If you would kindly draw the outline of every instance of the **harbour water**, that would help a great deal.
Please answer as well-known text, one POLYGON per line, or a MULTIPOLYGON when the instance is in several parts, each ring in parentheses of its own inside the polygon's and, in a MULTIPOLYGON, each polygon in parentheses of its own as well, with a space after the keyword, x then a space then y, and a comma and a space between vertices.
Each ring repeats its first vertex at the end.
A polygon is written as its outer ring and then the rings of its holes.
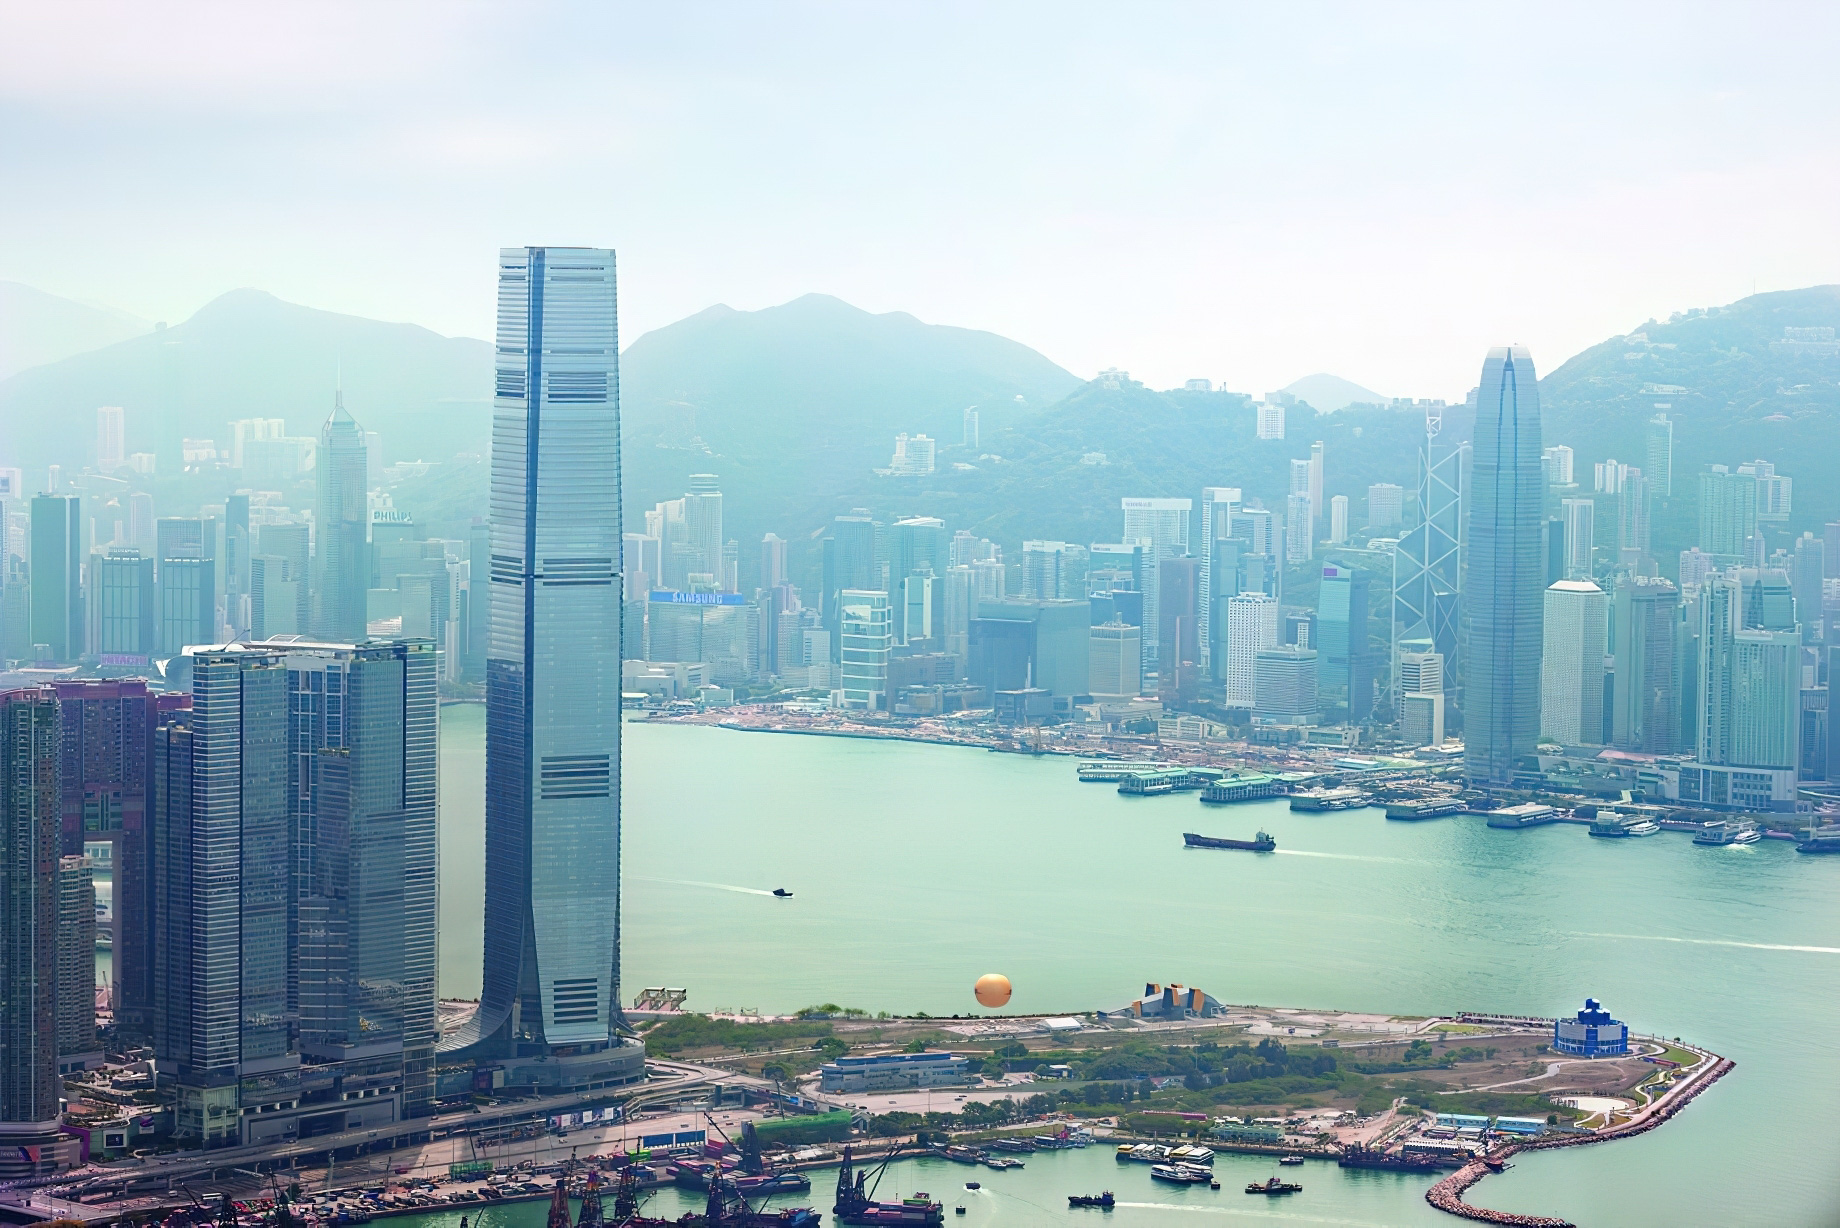
MULTIPOLYGON (((1016 1011, 1081 1011, 1120 1005, 1147 980, 1185 982, 1232 1002, 1423 1014, 1465 1009, 1557 1015, 1594 995, 1635 1028, 1703 1043, 1737 1060, 1736 1070, 1666 1127, 1616 1144, 1529 1156, 1475 1190, 1478 1203, 1565 1217, 1584 1225, 1840 1222, 1840 859, 1799 856, 1786 841, 1710 849, 1674 832, 1644 841, 1596 841, 1572 824, 1502 832, 1466 816, 1416 823, 1385 822, 1379 810, 1294 814, 1280 801, 1205 808, 1191 794, 1126 799, 1109 786, 1077 783, 1073 761, 923 745, 629 723, 623 760, 623 987, 686 986, 692 1008, 786 1011, 817 1001, 893 1012, 971 1013, 971 982, 988 970, 1011 977, 1016 1011), (1278 841, 1276 854, 1183 849, 1181 832, 1245 837, 1263 828, 1278 841)), ((475 706, 451 706, 443 713, 443 993, 477 994, 483 878, 483 713, 475 706)), ((1423 1179, 1311 1168, 1305 1194, 1268 1207, 1228 1187, 1205 1206, 1216 1216, 1345 1224, 1455 1223, 1422 1204, 1423 1179)), ((1063 1197, 1111 1173, 1111 1158, 1030 1195, 1054 1216, 985 1222, 1056 1222, 1069 1216, 1063 1197)), ((1028 1187, 1061 1157, 1039 1157, 1026 1171, 1028 1187)), ((1184 1200, 1161 1190, 1149 1201, 1173 1207, 1184 1200)), ((1159 1222, 1179 1210, 1132 1209, 1159 1222)))

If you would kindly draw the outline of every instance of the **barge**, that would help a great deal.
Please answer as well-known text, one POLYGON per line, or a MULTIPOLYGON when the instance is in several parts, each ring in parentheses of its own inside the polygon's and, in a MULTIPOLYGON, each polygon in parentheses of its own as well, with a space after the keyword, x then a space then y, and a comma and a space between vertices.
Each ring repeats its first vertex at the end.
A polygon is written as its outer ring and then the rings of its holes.
POLYGON ((1254 840, 1243 840, 1205 836, 1194 833, 1184 833, 1185 846, 1191 848, 1210 848, 1270 852, 1275 850, 1275 839, 1265 832, 1260 830, 1254 840))

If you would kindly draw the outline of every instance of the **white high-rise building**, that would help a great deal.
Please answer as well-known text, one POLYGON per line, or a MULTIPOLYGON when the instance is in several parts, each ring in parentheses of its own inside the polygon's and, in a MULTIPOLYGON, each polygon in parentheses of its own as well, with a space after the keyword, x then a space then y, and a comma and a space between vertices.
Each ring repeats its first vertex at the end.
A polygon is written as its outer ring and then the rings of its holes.
POLYGON ((1330 542, 1334 545, 1345 545, 1348 539, 1349 499, 1344 495, 1336 495, 1330 499, 1330 542))
POLYGON ((1394 533, 1403 525, 1404 490, 1396 484, 1381 483, 1372 485, 1368 488, 1367 503, 1367 526, 1371 535, 1389 535, 1394 533))
POLYGON ((1590 580, 1561 580, 1545 590, 1540 703, 1540 736, 1567 746, 1603 745, 1603 705, 1607 602, 1605 593, 1590 580))
POLYGON ((1556 445, 1542 450, 1542 466, 1546 484, 1558 486, 1569 486, 1574 484, 1574 467, 1575 461, 1573 449, 1565 445, 1556 445))
POLYGON ((1264 593, 1240 593, 1226 601, 1227 627, 1226 707, 1251 709, 1255 698, 1256 661, 1259 652, 1277 644, 1280 612, 1278 600, 1264 593))
POLYGON ((893 645, 893 613, 887 593, 878 591, 842 590, 839 597, 841 665, 840 707, 852 710, 874 710, 886 707, 889 663, 893 645))
POLYGON ((1564 560, 1566 579, 1590 579, 1593 569, 1594 547, 1594 501, 1589 498, 1567 498, 1562 501, 1562 518, 1564 537, 1564 560))
POLYGON ((477 1014, 441 1047, 483 1060, 547 1054, 546 1080, 565 1087, 625 1081, 636 1050, 618 1039, 620 772, 622 553, 615 256, 607 248, 503 248, 499 258, 492 457, 490 627, 487 663, 484 971, 477 1014))
MULTIPOLYGON (((1325 514, 1326 508, 1324 483, 1325 479, 1325 461, 1324 442, 1317 441, 1312 444, 1309 462, 1309 486, 1308 491, 1311 502, 1311 515, 1318 520, 1325 514)), ((1312 531, 1317 532, 1317 527, 1313 522, 1312 531)))
POLYGON ((1313 559, 1314 534, 1311 529, 1313 518, 1308 494, 1293 494, 1288 498, 1285 525, 1287 549, 1287 562, 1293 565, 1313 559))
POLYGON ((922 476, 933 473, 935 469, 935 441, 923 434, 911 435, 902 433, 897 435, 889 472, 894 476, 922 476))
POLYGON ((683 516, 687 537, 683 570, 687 574, 708 574, 714 577, 719 591, 734 591, 724 581, 724 553, 723 498, 715 474, 692 474, 689 479, 690 489, 682 500, 683 516))
POLYGON ((126 463, 124 409, 118 406, 97 408, 97 469, 104 474, 112 473, 126 463))
POLYGON ((1256 404, 1256 437, 1262 440, 1281 440, 1285 438, 1285 406, 1281 403, 1268 400, 1256 404))
POLYGON ((1162 558, 1188 555, 1190 551, 1190 517, 1194 500, 1186 498, 1124 498, 1122 502, 1124 544, 1143 544, 1147 548, 1143 595, 1143 642, 1146 659, 1155 659, 1158 646, 1158 595, 1157 564, 1162 558))
POLYGON ((968 449, 974 450, 980 447, 979 411, 976 406, 965 408, 963 416, 963 446, 968 449))
POLYGON ((1402 653, 1399 659, 1399 713, 1401 738, 1410 746, 1437 746, 1443 742, 1445 734, 1445 703, 1442 654, 1435 652, 1402 653))
POLYGON ((1092 627, 1090 633, 1090 686, 1093 697, 1106 699, 1135 697, 1141 694, 1141 633, 1139 628, 1114 620, 1092 627))

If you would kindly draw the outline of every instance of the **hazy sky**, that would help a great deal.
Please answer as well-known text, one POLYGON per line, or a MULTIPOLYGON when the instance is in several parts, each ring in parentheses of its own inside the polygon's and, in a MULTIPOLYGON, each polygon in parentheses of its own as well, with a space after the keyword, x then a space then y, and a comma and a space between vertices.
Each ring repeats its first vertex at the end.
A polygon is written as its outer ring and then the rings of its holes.
POLYGON ((757 309, 809 291, 1016 337, 1083 376, 1115 364, 1159 387, 1200 375, 1255 393, 1325 369, 1390 395, 1462 396, 1490 344, 1527 343, 1541 368, 1657 314, 1840 278, 1840 9, 1832 5, 1506 7, 924 4, 366 4, 84 6, 0 1, 0 277, 176 322, 222 291, 249 284, 310 305, 489 337, 495 248, 525 243, 614 245, 622 262, 622 319, 627 339, 717 302, 757 309))

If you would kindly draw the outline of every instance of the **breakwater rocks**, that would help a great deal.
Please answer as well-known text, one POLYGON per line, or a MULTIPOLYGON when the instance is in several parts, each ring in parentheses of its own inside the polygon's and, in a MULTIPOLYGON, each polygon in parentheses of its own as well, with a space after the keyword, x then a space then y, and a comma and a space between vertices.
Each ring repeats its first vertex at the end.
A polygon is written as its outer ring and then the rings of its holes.
MULTIPOLYGON (((1489 1157, 1498 1162, 1520 1152, 1585 1145, 1638 1135, 1661 1125, 1734 1067, 1734 1061, 1721 1057, 1707 1072, 1693 1080, 1691 1085, 1663 1099, 1639 1118, 1618 1127, 1597 1132, 1537 1139, 1498 1150, 1489 1157)), ((1463 1194, 1491 1170, 1483 1161, 1473 1161, 1437 1183, 1426 1192, 1426 1201, 1435 1208, 1469 1220, 1515 1228, 1576 1228, 1570 1222, 1557 1218, 1519 1214, 1472 1206, 1463 1200, 1463 1194)))

